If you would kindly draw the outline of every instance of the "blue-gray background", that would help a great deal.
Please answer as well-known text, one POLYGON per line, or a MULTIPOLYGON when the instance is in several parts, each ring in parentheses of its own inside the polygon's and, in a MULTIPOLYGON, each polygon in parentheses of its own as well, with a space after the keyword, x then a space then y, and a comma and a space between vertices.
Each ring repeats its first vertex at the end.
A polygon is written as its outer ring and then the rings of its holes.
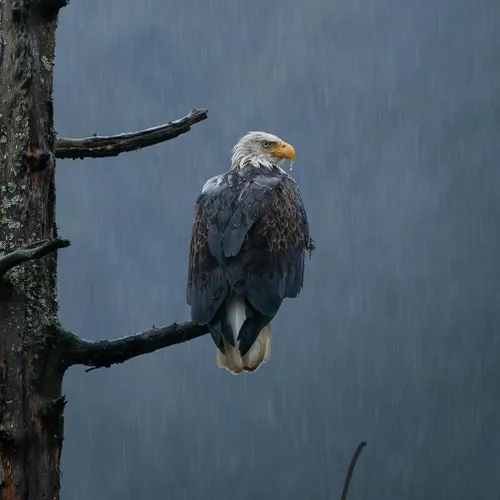
POLYGON ((500 3, 496 0, 89 0, 75 0, 62 12, 58 34, 55 99, 57 131, 64 137, 130 131, 181 117, 194 107, 208 107, 210 118, 179 139, 113 159, 58 162, 57 182, 59 231, 74 244, 60 255, 61 319, 67 327, 89 339, 111 338, 189 318, 184 296, 188 246, 195 199, 204 179, 228 169, 231 145, 246 131, 260 128, 277 134, 295 145, 298 157, 293 173, 300 185, 318 248, 308 266, 303 295, 284 304, 275 322, 272 360, 254 375, 236 378, 216 368, 214 347, 208 337, 88 375, 76 367, 65 378, 68 401, 63 468, 63 500, 191 499, 338 499, 349 460, 360 439, 369 441, 357 467, 349 499, 493 499, 499 496, 500 386, 499 184, 500 3))

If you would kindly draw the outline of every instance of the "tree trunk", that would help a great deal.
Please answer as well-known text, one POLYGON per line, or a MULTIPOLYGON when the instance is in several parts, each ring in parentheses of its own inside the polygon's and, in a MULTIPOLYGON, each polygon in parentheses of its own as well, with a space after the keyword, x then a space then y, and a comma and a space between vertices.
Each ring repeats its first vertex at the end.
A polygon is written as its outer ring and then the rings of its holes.
MULTIPOLYGON (((61 392, 64 369, 58 356, 57 329, 57 284, 56 254, 52 253, 40 259, 11 269, 0 282, 0 500, 29 499, 57 500, 60 488, 59 469, 63 432, 63 411, 65 402, 61 392)), ((53 88, 53 66, 58 5, 40 0, 0 0, 0 256, 32 242, 56 237, 54 174, 55 170, 52 92, 53 88)))

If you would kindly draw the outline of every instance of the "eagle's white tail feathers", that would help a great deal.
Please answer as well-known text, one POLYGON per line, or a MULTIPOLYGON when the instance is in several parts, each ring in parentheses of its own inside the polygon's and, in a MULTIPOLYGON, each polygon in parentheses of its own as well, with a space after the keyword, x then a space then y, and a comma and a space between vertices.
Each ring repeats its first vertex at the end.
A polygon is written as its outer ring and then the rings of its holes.
POLYGON ((269 324, 261 330, 255 342, 247 353, 243 357, 243 363, 247 371, 254 371, 269 359, 271 352, 271 325, 269 324))
POLYGON ((255 342, 247 353, 242 358, 238 346, 239 343, 237 339, 238 333, 246 318, 244 299, 236 298, 232 298, 226 305, 226 309, 228 316, 235 338, 235 348, 228 342, 223 333, 222 338, 225 351, 225 356, 217 348, 216 359, 219 368, 224 368, 234 375, 240 374, 243 372, 252 372, 256 370, 265 362, 270 358, 271 350, 271 325, 269 324, 261 330, 255 342))

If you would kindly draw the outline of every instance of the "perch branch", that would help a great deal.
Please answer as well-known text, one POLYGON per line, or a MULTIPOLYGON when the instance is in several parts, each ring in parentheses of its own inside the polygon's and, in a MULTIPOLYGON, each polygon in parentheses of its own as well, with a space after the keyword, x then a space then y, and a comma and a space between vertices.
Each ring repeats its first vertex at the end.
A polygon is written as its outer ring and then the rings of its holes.
POLYGON ((155 127, 129 133, 125 133, 111 136, 94 136, 80 139, 68 138, 58 138, 56 142, 55 153, 56 158, 63 159, 76 159, 106 157, 113 157, 125 152, 133 151, 173 139, 180 135, 189 131, 193 125, 204 120, 208 117, 208 113, 206 109, 195 110, 191 111, 188 115, 178 120, 174 121, 155 127))
POLYGON ((49 240, 42 240, 34 242, 24 247, 14 251, 0 258, 0 278, 11 269, 23 263, 41 258, 59 249, 67 247, 71 244, 69 240, 61 238, 57 238, 49 240))
POLYGON ((366 441, 362 441, 358 446, 352 458, 347 472, 341 497, 341 500, 346 500, 351 480, 354 470, 355 466, 363 448, 367 445, 366 441))
POLYGON ((67 337, 71 336, 70 348, 65 362, 67 366, 78 365, 84 365, 90 367, 87 371, 122 363, 135 357, 151 353, 157 350, 192 340, 209 333, 206 325, 198 325, 188 322, 181 324, 175 323, 169 326, 158 328, 154 327, 147 331, 111 341, 105 340, 92 342, 81 339, 70 332, 64 331, 67 337))

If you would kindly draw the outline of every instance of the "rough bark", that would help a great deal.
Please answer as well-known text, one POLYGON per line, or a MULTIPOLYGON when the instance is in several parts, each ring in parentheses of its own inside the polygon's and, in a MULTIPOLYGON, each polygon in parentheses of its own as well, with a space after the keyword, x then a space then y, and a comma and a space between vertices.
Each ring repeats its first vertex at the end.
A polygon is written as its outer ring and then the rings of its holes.
MULTIPOLYGON (((61 392, 63 371, 57 352, 60 348, 57 329, 53 325, 57 323, 56 252, 11 268, 1 279, 0 303, 0 499, 58 499, 60 486, 59 469, 63 432, 63 410, 65 402, 61 392)), ((1 0, 0 8, 0 256, 38 241, 56 239, 54 174, 55 162, 53 152, 55 137, 52 106, 53 68, 57 11, 65 2, 34 0, 1 0)))

